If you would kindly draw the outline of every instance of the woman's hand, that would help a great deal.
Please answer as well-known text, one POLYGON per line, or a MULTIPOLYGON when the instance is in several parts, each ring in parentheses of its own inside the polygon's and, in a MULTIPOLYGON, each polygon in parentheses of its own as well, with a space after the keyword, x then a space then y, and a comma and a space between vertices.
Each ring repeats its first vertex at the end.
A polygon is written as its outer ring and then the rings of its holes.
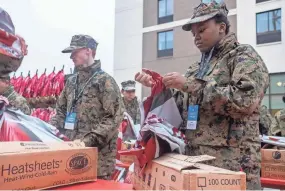
POLYGON ((163 78, 163 82, 167 88, 174 88, 180 90, 182 90, 184 85, 185 84, 187 79, 179 73, 175 72, 170 73, 166 74, 163 78))
POLYGON ((135 80, 143 85, 147 87, 152 87, 153 83, 153 81, 152 77, 148 74, 144 72, 144 70, 141 71, 143 72, 138 72, 135 76, 135 80))

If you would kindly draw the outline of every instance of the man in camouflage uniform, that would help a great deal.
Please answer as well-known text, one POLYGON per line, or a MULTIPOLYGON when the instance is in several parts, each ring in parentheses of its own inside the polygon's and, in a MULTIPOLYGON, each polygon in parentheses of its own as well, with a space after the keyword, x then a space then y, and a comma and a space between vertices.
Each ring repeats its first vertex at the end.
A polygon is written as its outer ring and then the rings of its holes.
MULTIPOLYGON (((271 129, 272 135, 280 136, 285 137, 285 108, 281 110, 279 110, 279 111, 275 113, 275 117, 276 123, 273 125, 272 125, 271 129)), ((285 104, 285 94, 282 99, 285 104)))
POLYGON ((30 115, 31 111, 27 102, 25 98, 24 98, 16 92, 13 87, 10 83, 10 79, 9 74, 16 71, 20 66, 23 60, 25 55, 27 55, 27 46, 25 43, 24 39, 19 36, 15 34, 15 28, 9 14, 4 10, 0 6, 0 27, 1 31, 5 31, 7 33, 3 36, 0 36, 0 95, 6 97, 9 102, 9 107, 21 110, 24 113, 30 115))
POLYGON ((265 105, 262 105, 260 108, 260 119, 259 126, 260 134, 263 135, 270 135, 272 134, 271 129, 271 127, 276 125, 276 121, 274 117, 273 118, 271 114, 265 105))
POLYGON ((124 104, 127 112, 132 118, 134 122, 135 126, 136 124, 140 124, 141 115, 140 114, 139 103, 137 97, 136 98, 135 93, 136 87, 135 89, 136 82, 131 80, 129 80, 121 83, 122 87, 122 91, 124 104))
POLYGON ((102 70, 100 60, 94 60, 98 43, 91 37, 87 35, 76 35, 72 37, 70 46, 61 52, 66 53, 71 53, 70 57, 73 61, 77 72, 68 79, 62 92, 57 102, 56 112, 56 116, 51 119, 51 124, 57 127, 68 137, 72 140, 79 140, 84 142, 87 147, 97 147, 99 152, 98 165, 98 178, 103 179, 109 179, 115 169, 116 143, 118 135, 118 126, 121 122, 123 118, 124 106, 120 92, 120 90, 114 79, 108 74, 102 70))
MULTIPOLYGON (((235 34, 229 32, 230 25, 227 17, 228 11, 224 3, 219 4, 214 1, 208 4, 202 3, 194 9, 194 13, 190 21, 182 27, 185 31, 191 31, 194 37, 195 44, 202 54, 202 58, 200 62, 191 64, 184 76, 176 72, 166 74, 163 78, 163 82, 167 88, 173 88, 174 96, 184 122, 181 126, 181 130, 185 131, 188 142, 186 150, 186 155, 200 155, 205 154, 217 157, 211 165, 235 171, 240 171, 241 169, 246 173, 247 185, 247 190, 260 190, 261 145, 259 135, 259 108, 265 92, 269 85, 269 77, 267 68, 263 61, 256 51, 249 45, 242 45, 238 43, 235 34), (187 108, 195 105, 199 106, 197 126, 192 125, 191 121, 187 124, 187 114, 194 111, 187 108)), ((153 83, 151 77, 143 72, 136 74, 136 80, 146 86, 150 87, 153 83)))
POLYGON ((21 110, 24 114, 29 115, 31 114, 31 110, 27 101, 24 97, 20 95, 15 91, 13 86, 6 83, 0 80, 0 94, 8 99, 9 103, 9 106, 7 107, 12 107, 12 108, 21 110))

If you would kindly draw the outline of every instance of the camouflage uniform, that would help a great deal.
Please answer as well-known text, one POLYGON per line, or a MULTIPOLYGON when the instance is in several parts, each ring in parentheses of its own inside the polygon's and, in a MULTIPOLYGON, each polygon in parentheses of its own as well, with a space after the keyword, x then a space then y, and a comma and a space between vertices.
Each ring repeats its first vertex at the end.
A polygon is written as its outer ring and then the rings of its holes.
POLYGON ((281 110, 277 112, 276 112, 275 116, 276 124, 272 126, 272 131, 271 129, 272 135, 279 135, 283 137, 285 137, 285 109, 283 109, 281 110))
MULTIPOLYGON (((247 190, 261 190, 260 178, 261 156, 261 145, 259 137, 259 109, 261 101, 269 84, 269 77, 267 68, 263 61, 256 51, 249 45, 242 45, 238 43, 235 34, 230 33, 214 46, 209 53, 203 53, 201 62, 190 65, 185 75, 187 79, 186 85, 187 92, 177 91, 173 93, 178 107, 184 120, 181 129, 185 131, 188 142, 186 150, 186 155, 197 155, 208 154, 216 157, 216 160, 211 165, 235 171, 243 170, 247 175, 247 190), (199 116, 197 130, 186 130, 187 116, 187 109, 189 105, 199 105, 199 116)), ((191 24, 205 21, 212 18, 218 14, 223 14, 227 15, 228 12, 224 3, 220 4, 213 2, 207 5, 202 3, 194 10, 194 15, 188 24, 183 25, 183 29, 188 31, 191 30, 191 24)))
MULTIPOLYGON (((115 170, 116 144, 118 133, 118 126, 123 118, 124 106, 120 92, 120 90, 114 79, 108 74, 101 70, 101 63, 97 59, 93 65, 86 67, 77 67, 77 73, 68 78, 68 79, 64 88, 58 100, 56 110, 56 116, 51 119, 51 124, 57 127, 67 136, 72 140, 80 139, 89 147, 97 147, 99 152, 98 157, 98 178, 108 179, 115 170), (76 121, 74 130, 70 130, 64 129, 66 116, 72 107, 73 104, 74 106, 74 111, 76 114, 76 121), (82 95, 74 105, 74 100, 75 92, 79 92, 83 89, 82 95), (94 76, 95 72, 98 74, 94 76), (86 82, 90 79, 89 83, 86 82)), ((71 46, 62 52, 68 52, 75 48, 86 47, 94 49, 97 45, 96 41, 90 37, 85 35, 77 35, 72 38, 71 46)))
POLYGON ((31 110, 28 103, 27 104, 27 100, 16 92, 14 89, 14 87, 10 85, 8 88, 2 95, 3 96, 7 98, 9 102, 9 106, 12 106, 10 107, 15 108, 21 110, 24 114, 29 115, 31 114, 31 110))
MULTIPOLYGON (((140 112, 139 103, 137 98, 136 96, 133 100, 129 101, 125 99, 123 99, 124 103, 127 113, 131 116, 133 120, 135 125, 138 124, 140 124, 141 116, 140 112)), ((126 91, 131 90, 135 90, 135 81, 130 80, 121 83, 122 87, 123 90, 126 91)))
POLYGON ((272 117, 271 113, 269 111, 266 106, 265 107, 264 105, 260 107, 260 120, 259 124, 260 134, 267 135, 272 135, 271 129, 272 129, 271 127, 276 125, 276 121, 274 117, 272 117))

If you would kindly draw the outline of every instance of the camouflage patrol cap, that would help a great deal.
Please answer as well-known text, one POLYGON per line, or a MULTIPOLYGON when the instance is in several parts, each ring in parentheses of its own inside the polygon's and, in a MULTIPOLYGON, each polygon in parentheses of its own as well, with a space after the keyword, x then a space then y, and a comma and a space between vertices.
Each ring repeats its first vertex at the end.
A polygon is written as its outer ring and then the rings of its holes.
POLYGON ((214 0, 212 2, 207 4, 203 3, 202 3, 197 7, 194 10, 194 12, 189 22, 182 26, 182 29, 186 31, 191 31, 191 25, 197 23, 203 22, 208 20, 214 17, 219 14, 222 14, 226 16, 228 15, 228 8, 227 10, 226 5, 224 2, 218 3, 214 0))
POLYGON ((74 35, 72 38, 70 45, 70 46, 63 50, 62 53, 70 53, 75 50, 77 49, 84 48, 89 48, 95 50, 97 48, 98 44, 98 42, 90 36, 88 35, 74 35))
POLYGON ((122 87, 123 90, 128 91, 135 90, 136 88, 135 89, 136 82, 132 80, 127 80, 129 81, 125 81, 121 83, 122 87))

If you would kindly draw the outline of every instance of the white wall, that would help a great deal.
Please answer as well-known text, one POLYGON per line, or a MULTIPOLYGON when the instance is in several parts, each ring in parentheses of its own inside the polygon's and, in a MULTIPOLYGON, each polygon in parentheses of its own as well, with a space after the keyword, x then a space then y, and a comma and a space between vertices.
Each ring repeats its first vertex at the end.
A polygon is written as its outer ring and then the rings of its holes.
POLYGON ((239 42, 252 45, 258 52, 261 56, 265 62, 268 68, 270 73, 281 72, 285 72, 285 41, 285 0, 273 0, 261 3, 256 4, 256 0, 237 0, 237 28, 238 30, 237 34, 239 42), (256 45, 256 13, 257 13, 271 10, 281 8, 281 14, 282 20, 281 24, 282 30, 282 42, 272 43, 261 45, 256 45))
MULTIPOLYGON (((143 15, 143 0, 116 0, 115 9, 115 32, 114 55, 114 70, 113 74, 115 79, 120 86, 122 81, 133 80, 135 73, 141 71, 142 65, 142 37, 143 15)), ((139 98, 141 98, 141 85, 137 83, 137 89, 136 93, 139 98)))

